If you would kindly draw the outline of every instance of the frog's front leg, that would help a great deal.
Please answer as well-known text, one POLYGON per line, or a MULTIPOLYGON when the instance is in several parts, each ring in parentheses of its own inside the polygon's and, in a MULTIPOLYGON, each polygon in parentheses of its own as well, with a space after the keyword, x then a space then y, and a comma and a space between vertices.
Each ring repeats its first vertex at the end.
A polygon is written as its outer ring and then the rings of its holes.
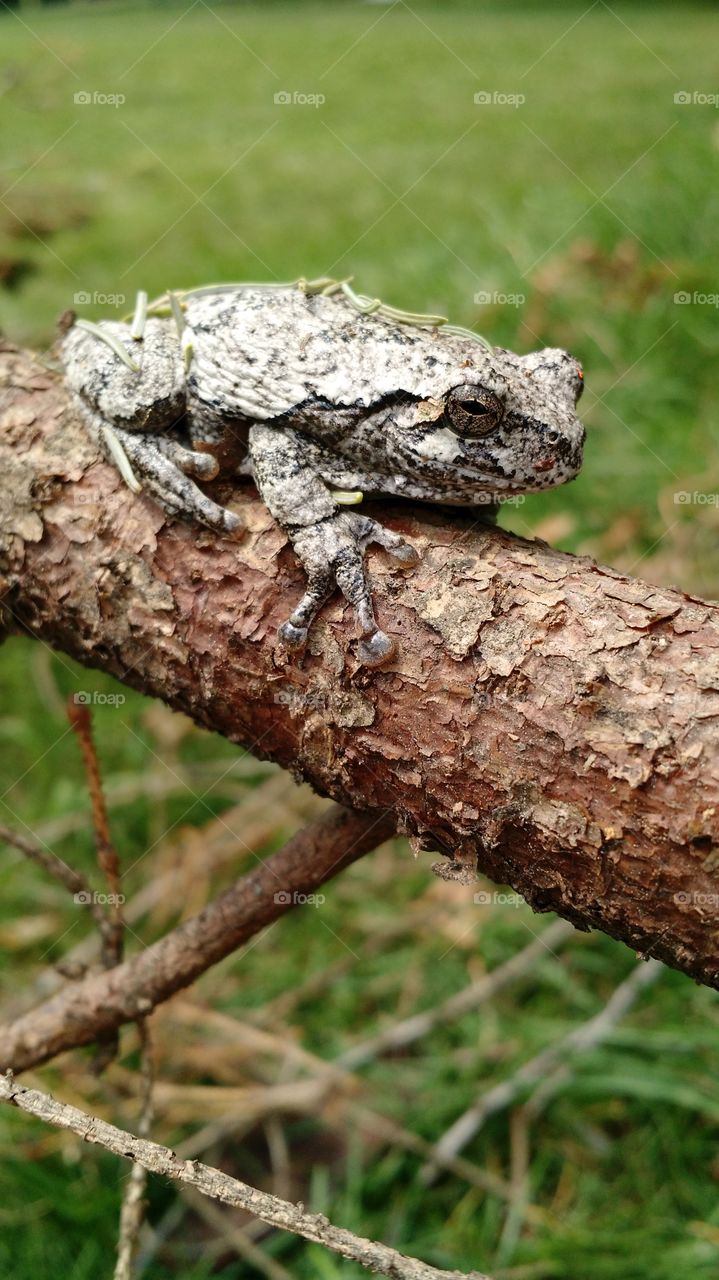
POLYGON ((299 650, 305 645, 310 624, 336 584, 353 607, 360 637, 359 654, 364 666, 380 666, 391 658, 396 644, 377 625, 364 567, 364 554, 370 542, 380 543, 401 565, 412 566, 418 562, 417 552, 398 535, 386 530, 374 520, 361 514, 340 509, 327 486, 312 465, 304 438, 293 428, 255 424, 251 429, 248 441, 255 480, 262 497, 274 517, 287 533, 307 575, 307 589, 289 618, 279 629, 280 640, 290 649, 299 650))
POLYGON ((218 464, 211 455, 188 449, 170 436, 160 433, 131 431, 108 422, 99 414, 83 405, 83 416, 90 433, 100 446, 105 456, 119 468, 126 481, 134 490, 147 489, 170 515, 189 516, 220 532, 228 533, 239 529, 241 522, 236 515, 209 499, 194 483, 194 479, 210 480, 217 474, 218 464))

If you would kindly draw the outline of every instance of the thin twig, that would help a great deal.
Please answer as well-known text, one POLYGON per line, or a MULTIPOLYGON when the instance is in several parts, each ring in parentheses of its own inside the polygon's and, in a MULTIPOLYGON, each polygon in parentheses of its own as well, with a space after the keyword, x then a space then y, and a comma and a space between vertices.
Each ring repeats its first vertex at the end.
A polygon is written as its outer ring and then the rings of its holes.
MULTIPOLYGON (((473 1139, 489 1116, 510 1105, 526 1087, 540 1081, 551 1071, 562 1064, 568 1055, 587 1052, 602 1043, 632 1006, 642 991, 656 981, 664 967, 660 962, 651 960, 637 964, 625 981, 619 985, 601 1011, 529 1060, 513 1075, 484 1094, 452 1125, 435 1145, 434 1152, 443 1157, 454 1157, 473 1139)), ((431 1161, 422 1170, 420 1176, 423 1185, 428 1186, 435 1180, 437 1169, 431 1161)))
MULTIPOLYGON (((121 1207, 116 1266, 113 1280, 131 1280, 133 1262, 144 1217, 147 1170, 142 1164, 133 1163, 125 1188, 121 1207)), ((141 1107, 138 1125, 138 1133, 141 1138, 146 1138, 150 1131, 154 1114, 153 1088, 154 1080, 154 1066, 152 1041, 147 1019, 139 1019, 137 1025, 140 1038, 141 1060, 141 1107)))
MULTIPOLYGON (((120 964, 123 958, 125 926, 120 861, 112 838, 99 763, 92 735, 91 713, 85 704, 69 699, 67 705, 67 715, 80 747, 84 764, 93 817, 98 865, 107 885, 108 893, 109 917, 103 937, 103 965, 107 971, 120 964)), ((147 1172, 142 1165, 134 1163, 126 1183, 122 1199, 114 1280, 132 1280, 133 1261, 144 1217, 147 1172)), ((149 1136, 154 1112, 153 1088, 154 1080, 153 1050, 148 1019, 139 1017, 136 1022, 140 1044, 140 1073, 141 1087, 138 1131, 141 1138, 149 1136)), ((119 1029, 114 1027, 99 1042, 94 1067, 99 1074, 116 1056, 119 1046, 119 1029)))
POLYGON ((120 1157, 136 1161, 147 1170, 191 1186, 213 1199, 240 1207, 271 1225, 304 1237, 393 1280, 490 1280, 485 1274, 474 1271, 468 1274, 438 1269, 383 1244, 360 1237, 343 1228, 333 1226, 323 1215, 306 1213, 303 1205, 296 1206, 231 1177, 221 1171, 196 1161, 183 1161, 167 1148, 118 1128, 69 1105, 58 1102, 49 1095, 20 1085, 9 1072, 0 1078, 0 1101, 8 1102, 51 1125, 76 1133, 86 1141, 99 1145, 120 1157))
POLYGON ((121 875, 119 859, 112 840, 99 765, 92 736, 92 725, 90 711, 86 705, 69 699, 67 705, 68 718, 77 738, 83 758, 92 810, 98 864, 108 886, 108 900, 110 921, 106 951, 102 961, 107 969, 122 962, 124 927, 122 904, 124 900, 121 890, 121 875))

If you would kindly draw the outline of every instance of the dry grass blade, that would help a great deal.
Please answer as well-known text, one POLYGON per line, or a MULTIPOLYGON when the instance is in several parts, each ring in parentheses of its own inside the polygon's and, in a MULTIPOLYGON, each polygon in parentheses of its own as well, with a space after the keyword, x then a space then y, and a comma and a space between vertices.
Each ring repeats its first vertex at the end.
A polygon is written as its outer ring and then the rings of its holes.
MULTIPOLYGON (((626 980, 617 987, 606 1004, 600 1012, 528 1061, 511 1077, 487 1092, 452 1125, 434 1147, 435 1156, 455 1157, 479 1131, 489 1116, 510 1105, 525 1088, 540 1081, 550 1072, 562 1065, 567 1056, 588 1051, 604 1041, 616 1025, 629 1010, 643 990, 657 980, 664 968, 660 962, 652 960, 645 963, 638 963, 626 980)), ((421 1173, 422 1184, 428 1186, 435 1180, 437 1168, 430 1160, 421 1173)))
POLYGON ((544 933, 504 964, 433 1008, 393 1024, 375 1036, 349 1048, 335 1060, 336 1067, 352 1070, 385 1053, 408 1046, 430 1033, 437 1026, 455 1021, 466 1013, 475 1009, 531 969, 545 951, 561 945, 575 933, 573 926, 561 919, 548 927, 544 933))
POLYGON ((94 892, 85 878, 51 851, 15 832, 10 828, 0 824, 0 840, 15 848, 27 858, 42 867, 44 871, 73 894, 75 901, 89 911, 103 939, 108 939, 108 922, 102 909, 96 900, 94 892))
POLYGON ((218 1238, 210 1251, 204 1250, 206 1260, 209 1251, 216 1255, 227 1248, 231 1249, 255 1269, 270 1280, 292 1280, 289 1272, 254 1243, 245 1230, 227 1220, 227 1215, 217 1205, 192 1189, 185 1187, 182 1192, 183 1196, 199 1216, 218 1234, 218 1238))

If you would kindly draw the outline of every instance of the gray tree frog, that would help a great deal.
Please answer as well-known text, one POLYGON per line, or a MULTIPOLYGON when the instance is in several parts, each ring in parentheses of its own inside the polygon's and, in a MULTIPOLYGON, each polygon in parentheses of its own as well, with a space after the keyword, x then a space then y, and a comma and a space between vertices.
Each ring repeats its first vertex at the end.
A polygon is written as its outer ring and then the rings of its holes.
POLYGON ((393 656, 394 642, 377 625, 363 561, 367 545, 378 542, 403 567, 417 564, 416 549, 368 515, 349 509, 367 496, 390 495, 493 512, 503 499, 562 484, 576 476, 582 462, 584 430, 574 411, 584 382, 580 364, 564 350, 550 348, 524 356, 490 346, 470 332, 447 325, 442 318, 401 312, 354 292, 347 281, 324 280, 283 285, 222 285, 167 295, 150 306, 141 294, 131 321, 74 322, 61 339, 65 377, 86 425, 133 489, 147 488, 170 514, 192 517, 225 534, 239 527, 238 516, 214 502, 194 483, 215 477, 229 438, 245 452, 238 470, 251 476, 269 510, 287 534, 307 574, 306 591, 278 634, 290 651, 303 648, 311 621, 337 585, 353 607, 359 634, 359 660, 377 667, 393 656))

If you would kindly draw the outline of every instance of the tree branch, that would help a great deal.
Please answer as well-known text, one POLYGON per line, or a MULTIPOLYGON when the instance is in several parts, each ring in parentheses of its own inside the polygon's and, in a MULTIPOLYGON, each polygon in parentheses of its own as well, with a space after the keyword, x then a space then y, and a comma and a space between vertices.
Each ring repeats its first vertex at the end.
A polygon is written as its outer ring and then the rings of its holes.
POLYGON ((393 819, 388 814, 356 813, 335 806, 303 829, 280 850, 232 885, 200 912, 127 961, 101 973, 92 974, 63 988, 59 993, 7 1026, 0 1027, 0 1068, 21 1071, 42 1062, 67 1049, 94 1042, 126 1022, 141 1019, 161 1003, 293 907, 334 875, 393 834, 393 819))
POLYGON ((12 1073, 0 1077, 0 1098, 47 1123, 76 1133, 85 1141, 96 1144, 123 1158, 132 1160, 149 1171, 193 1187, 212 1199, 241 1208, 274 1227, 291 1232, 322 1245, 343 1257, 356 1261, 370 1270, 398 1280, 490 1280, 480 1272, 462 1273, 438 1269, 380 1243, 360 1237, 349 1231, 332 1225, 323 1215, 306 1213, 303 1206, 297 1206, 248 1185, 198 1161, 182 1160, 167 1148, 129 1133, 36 1090, 27 1089, 13 1080, 12 1073))
POLYGON ((202 724, 278 762, 351 808, 393 809, 400 827, 420 845, 441 850, 459 875, 475 866, 523 894, 537 910, 554 909, 580 927, 596 927, 712 986, 719 985, 719 758, 715 741, 719 706, 719 607, 673 590, 655 587, 544 546, 475 526, 470 518, 401 505, 384 508, 383 518, 424 552, 421 566, 406 576, 377 551, 369 561, 382 626, 399 640, 399 656, 387 671, 369 672, 358 665, 347 609, 338 597, 325 608, 304 659, 290 659, 276 643, 276 629, 302 591, 302 574, 283 536, 248 483, 214 488, 243 517, 244 531, 236 542, 166 517, 149 497, 130 494, 113 469, 103 464, 69 410, 62 382, 26 354, 8 348, 0 353, 0 557, 6 623, 165 701, 202 724))

